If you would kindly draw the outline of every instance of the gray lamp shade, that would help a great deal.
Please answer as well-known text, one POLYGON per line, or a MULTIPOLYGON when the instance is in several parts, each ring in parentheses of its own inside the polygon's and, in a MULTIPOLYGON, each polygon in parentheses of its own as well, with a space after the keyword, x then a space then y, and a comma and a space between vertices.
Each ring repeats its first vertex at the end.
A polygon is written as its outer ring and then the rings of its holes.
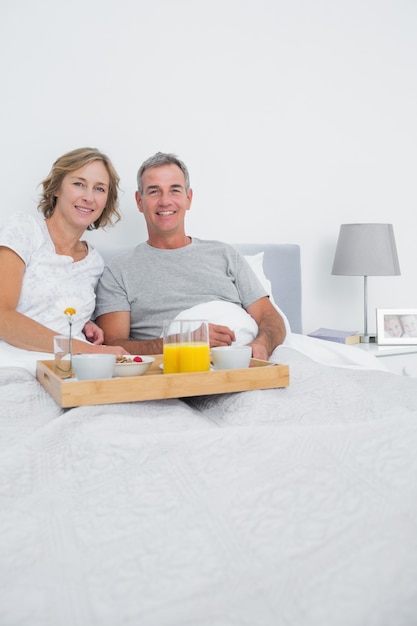
POLYGON ((393 224, 380 224, 371 223, 367 224, 341 224, 339 236, 337 244, 332 272, 333 275, 387 276, 400 275, 400 270, 393 228, 393 224))

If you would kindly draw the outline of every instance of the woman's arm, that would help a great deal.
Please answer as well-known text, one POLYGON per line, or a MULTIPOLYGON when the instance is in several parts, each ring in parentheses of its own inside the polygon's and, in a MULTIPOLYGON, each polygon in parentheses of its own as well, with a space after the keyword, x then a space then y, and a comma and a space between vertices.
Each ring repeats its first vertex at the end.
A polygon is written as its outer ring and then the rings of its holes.
MULTIPOLYGON (((16 311, 20 295, 26 266, 22 259, 13 251, 9 248, 0 246, 0 338, 13 346, 23 349, 42 352, 53 352, 53 338, 57 333, 32 319, 16 311)), ((105 352, 115 354, 126 354, 125 350, 118 346, 99 346, 74 339, 73 344, 73 352, 105 352)))

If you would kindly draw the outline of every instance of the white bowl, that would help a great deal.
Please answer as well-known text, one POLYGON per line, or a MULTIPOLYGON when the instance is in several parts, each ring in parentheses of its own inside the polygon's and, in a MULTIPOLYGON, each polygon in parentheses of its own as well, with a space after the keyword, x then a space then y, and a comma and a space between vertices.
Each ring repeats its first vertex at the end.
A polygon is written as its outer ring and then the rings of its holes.
POLYGON ((211 355, 214 366, 216 370, 249 368, 252 352, 251 346, 222 346, 220 347, 215 347, 211 349, 211 355))
POLYGON ((113 374, 113 369, 116 358, 116 356, 111 354, 100 354, 77 354, 72 356, 72 365, 75 375, 78 380, 99 379, 112 378, 113 374))
MULTIPOLYGON (((113 369, 114 376, 121 377, 135 376, 139 376, 145 374, 155 359, 149 356, 135 355, 123 355, 123 359, 129 359, 129 362, 115 362, 113 369), (142 360, 141 362, 136 362, 133 360, 135 356, 139 356, 142 360)), ((121 356, 116 358, 122 358, 121 356)))

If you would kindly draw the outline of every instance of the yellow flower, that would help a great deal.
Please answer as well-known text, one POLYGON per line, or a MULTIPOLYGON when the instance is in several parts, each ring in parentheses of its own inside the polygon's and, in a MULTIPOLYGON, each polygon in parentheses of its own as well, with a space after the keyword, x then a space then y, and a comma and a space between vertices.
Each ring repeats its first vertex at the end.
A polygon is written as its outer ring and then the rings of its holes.
POLYGON ((58 315, 62 315, 66 316, 69 322, 73 318, 83 310, 83 304, 81 300, 78 295, 72 293, 68 293, 58 298, 55 304, 55 309, 58 315))

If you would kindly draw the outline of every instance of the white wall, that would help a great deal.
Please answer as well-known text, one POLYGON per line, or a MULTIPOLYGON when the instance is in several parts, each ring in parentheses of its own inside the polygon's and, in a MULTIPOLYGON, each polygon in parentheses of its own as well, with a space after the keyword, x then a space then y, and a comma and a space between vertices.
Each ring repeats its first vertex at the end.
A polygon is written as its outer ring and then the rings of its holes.
POLYGON ((134 244, 147 236, 134 202, 135 178, 139 163, 158 150, 176 152, 189 166, 195 199, 188 218, 188 233, 205 238, 217 238, 232 242, 298 242, 302 249, 304 332, 323 326, 351 329, 363 327, 363 280, 359 277, 330 276, 340 223, 354 222, 393 222, 402 272, 401 277, 369 278, 370 331, 374 326, 373 312, 376 307, 417 307, 416 246, 417 44, 417 2, 411 0, 209 0, 70 0, 3 0, 0 6, 0 59, 1 81, 0 117, 2 196, 0 223, 14 210, 36 211, 37 185, 48 172, 54 159, 65 151, 88 144, 108 152, 121 176, 123 221, 113 229, 90 237, 95 243, 134 244))

